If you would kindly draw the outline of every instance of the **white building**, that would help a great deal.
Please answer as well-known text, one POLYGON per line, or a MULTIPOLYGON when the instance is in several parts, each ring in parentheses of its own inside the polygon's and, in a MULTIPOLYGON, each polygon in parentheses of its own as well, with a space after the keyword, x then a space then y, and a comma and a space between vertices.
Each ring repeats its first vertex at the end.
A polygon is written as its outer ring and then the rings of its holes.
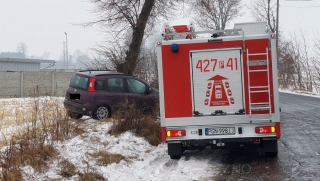
POLYGON ((7 71, 18 71, 35 72, 40 71, 40 64, 44 64, 48 66, 53 66, 55 62, 54 60, 34 59, 30 59, 25 57, 24 53, 3 52, 2 52, 0 54, 0 72, 7 71))

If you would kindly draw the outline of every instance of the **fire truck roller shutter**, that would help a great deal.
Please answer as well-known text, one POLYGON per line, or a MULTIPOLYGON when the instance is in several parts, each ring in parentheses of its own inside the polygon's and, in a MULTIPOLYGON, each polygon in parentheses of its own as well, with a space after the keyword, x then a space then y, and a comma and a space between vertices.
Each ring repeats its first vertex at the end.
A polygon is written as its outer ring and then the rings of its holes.
POLYGON ((213 115, 214 112, 222 112, 226 114, 234 114, 241 109, 244 109, 243 98, 243 87, 242 68, 241 49, 214 49, 216 50, 197 51, 193 51, 191 56, 192 76, 193 109, 204 115, 213 115))

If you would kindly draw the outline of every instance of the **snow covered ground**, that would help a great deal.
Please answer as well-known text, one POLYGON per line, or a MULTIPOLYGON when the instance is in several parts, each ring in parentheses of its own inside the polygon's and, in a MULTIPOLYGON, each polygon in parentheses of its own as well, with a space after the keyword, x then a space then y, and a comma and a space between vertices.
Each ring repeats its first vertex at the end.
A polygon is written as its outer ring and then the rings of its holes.
MULTIPOLYGON (((195 156, 187 159, 171 160, 167 153, 167 146, 163 143, 157 146, 150 145, 144 138, 138 137, 130 132, 127 132, 117 137, 111 135, 107 133, 112 124, 111 122, 103 122, 97 121, 88 117, 83 117, 79 122, 86 132, 82 134, 65 141, 61 142, 55 144, 55 148, 59 151, 57 158, 48 162, 49 167, 47 171, 43 173, 36 173, 30 165, 23 168, 24 180, 78 180, 80 176, 76 174, 69 178, 59 175, 61 167, 58 163, 62 160, 67 160, 71 163, 76 166, 76 173, 94 172, 102 176, 106 179, 111 181, 116 180, 155 180, 182 180, 187 181, 200 180, 214 176, 217 173, 213 173, 211 168, 213 165, 209 160, 195 156), (118 163, 113 163, 105 165, 101 165, 92 155, 92 154, 101 151, 105 151, 109 153, 115 153, 120 154, 126 158, 118 163)), ((12 130, 17 130, 17 125, 1 126, 1 132, 11 134, 12 130)), ((28 99, 16 99, 0 99, 0 103, 21 102, 28 102, 28 99)), ((304 94, 295 92, 301 94, 309 96, 320 97, 319 95, 304 94)), ((286 90, 281 90, 281 92, 293 93, 292 91, 286 90)), ((61 107, 63 98, 61 98, 61 107)))
POLYGON ((288 89, 281 89, 283 90, 279 90, 279 92, 289 93, 293 94, 297 94, 307 96, 320 98, 320 92, 316 91, 312 92, 314 93, 309 93, 301 91, 295 91, 288 89))
MULTIPOLYGON (((87 168, 91 171, 98 173, 108 180, 181 180, 197 180, 201 177, 205 176, 209 176, 208 167, 204 160, 191 160, 185 161, 182 159, 178 162, 170 159, 166 151, 167 148, 165 144, 161 144, 156 147, 151 145, 142 138, 136 136, 129 132, 124 133, 118 137, 110 136, 107 132, 112 123, 101 123, 91 119, 89 119, 83 122, 87 125, 87 132, 81 135, 56 145, 57 150, 60 152, 60 157, 66 159, 75 165, 80 172, 86 172, 87 168), (120 154, 130 159, 126 161, 122 160, 119 164, 114 163, 107 165, 99 165, 96 160, 92 158, 89 154, 100 150, 120 154)), ((35 174, 37 175, 33 178, 37 180, 56 179, 61 179, 62 177, 58 175, 59 171, 58 160, 54 160, 50 165, 50 170, 44 174, 35 174)), ((65 180, 77 180, 79 176, 77 175, 65 180)), ((33 173, 30 167, 28 173, 33 173)))
MULTIPOLYGON (((56 143, 54 146, 58 150, 59 154, 57 158, 48 162, 49 168, 43 173, 37 173, 30 165, 22 168, 24 180, 79 180, 79 174, 76 174, 70 178, 66 178, 60 175, 61 169, 59 161, 66 160, 76 166, 76 172, 81 173, 93 172, 102 176, 107 180, 160 180, 197 180, 209 177, 214 174, 208 165, 209 160, 205 160, 196 158, 192 158, 187 160, 171 160, 167 153, 167 146, 163 143, 157 146, 152 146, 143 138, 135 136, 132 132, 127 132, 117 137, 111 135, 107 133, 113 122, 101 122, 85 116, 76 121, 85 131, 84 133, 65 141, 56 143), (110 153, 120 154, 126 158, 118 163, 113 163, 106 165, 102 165, 91 155, 100 151, 104 151, 110 153)), ((33 99, 25 99, 13 98, 11 99, 0 99, 0 104, 4 110, 3 112, 2 119, 8 121, 17 119, 16 112, 22 110, 32 104, 33 99)), ((14 120, 11 125, 8 123, 1 125, 1 132, 5 134, 6 138, 10 138, 13 133, 23 130, 29 123, 24 123, 17 125, 14 120)), ((62 102, 63 98, 58 98, 62 107, 62 102)), ((27 115, 27 112, 19 112, 19 114, 27 115)))

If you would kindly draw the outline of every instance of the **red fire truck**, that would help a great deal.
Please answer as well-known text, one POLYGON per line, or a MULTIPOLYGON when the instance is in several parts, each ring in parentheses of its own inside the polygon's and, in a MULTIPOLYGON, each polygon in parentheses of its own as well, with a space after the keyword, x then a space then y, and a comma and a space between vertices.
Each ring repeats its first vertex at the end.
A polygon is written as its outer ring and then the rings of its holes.
POLYGON ((278 152, 277 141, 280 137, 280 114, 277 75, 277 59, 275 34, 269 32, 265 22, 245 23, 235 24, 234 29, 203 31, 195 31, 193 25, 180 25, 171 27, 166 25, 163 35, 163 41, 157 43, 159 78, 160 108, 161 114, 161 133, 162 141, 168 144, 168 153, 172 159, 180 159, 185 150, 224 148, 261 147, 266 155, 276 156, 278 152))

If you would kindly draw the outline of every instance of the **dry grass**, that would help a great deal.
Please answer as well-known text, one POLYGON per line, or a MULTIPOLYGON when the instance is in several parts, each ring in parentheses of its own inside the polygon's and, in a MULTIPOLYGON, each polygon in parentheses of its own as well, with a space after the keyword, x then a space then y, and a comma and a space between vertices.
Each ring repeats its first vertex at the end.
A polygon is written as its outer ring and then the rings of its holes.
POLYGON ((97 161, 100 166, 105 166, 112 163, 118 163, 122 160, 128 161, 127 160, 127 158, 122 155, 118 154, 115 154, 109 153, 105 151, 97 151, 99 152, 88 154, 91 156, 97 160, 97 161))
POLYGON ((6 110, 0 112, 0 119, 4 120, 1 126, 2 134, 1 144, 7 147, 4 151, 0 152, 0 162, 1 172, 0 180, 22 180, 22 174, 20 168, 27 165, 31 166, 36 172, 44 173, 48 170, 47 162, 52 159, 57 155, 53 145, 57 141, 62 141, 84 132, 83 128, 80 128, 77 124, 73 124, 66 116, 66 112, 62 105, 62 100, 60 99, 49 97, 40 97, 35 94, 34 97, 28 99, 28 101, 14 101, 11 103, 7 100, 1 102, 1 107, 6 110), (5 132, 6 128, 15 125, 17 129, 13 129, 12 132, 5 132))
POLYGON ((60 169, 59 175, 60 175, 66 178, 69 178, 77 174, 76 169, 76 167, 71 163, 67 160, 63 159, 64 160, 60 161, 58 165, 59 165, 60 169))
POLYGON ((62 100, 58 98, 49 97, 45 97, 41 98, 36 97, 34 98, 28 98, 22 101, 17 99, 15 100, 4 100, 0 101, 0 121, 1 119, 0 126, 1 130, 0 139, 0 146, 4 146, 6 142, 6 136, 14 136, 19 137, 22 131, 28 127, 30 127, 30 124, 37 124, 37 127, 42 127, 45 129, 49 126, 53 124, 53 121, 56 122, 56 118, 60 118, 66 119, 66 113, 65 109, 61 106, 62 104, 62 100))
POLYGON ((160 144, 161 142, 160 123, 156 120, 157 116, 157 112, 152 110, 151 114, 145 114, 141 113, 134 104, 130 104, 126 101, 121 107, 118 112, 116 112, 113 116, 113 124, 109 131, 109 133, 116 136, 121 134, 127 131, 131 131, 137 135, 138 136, 144 137, 151 145, 156 146, 160 144))
POLYGON ((23 176, 22 176, 20 168, 16 167, 11 168, 13 169, 7 170, 4 172, 2 172, 2 175, 1 180, 6 181, 21 181, 23 180, 23 176))
POLYGON ((97 173, 93 172, 87 172, 83 174, 80 173, 79 175, 80 175, 79 181, 106 181, 106 179, 104 177, 97 173))
MULTIPOLYGON (((62 104, 62 99, 50 97, 38 97, 36 89, 33 97, 26 100, 17 99, 3 100, 0 101, 0 146, 6 146, 5 150, 0 152, 0 180, 23 180, 22 172, 20 168, 27 165, 32 167, 36 172, 45 173, 48 168, 47 164, 49 160, 55 159, 57 153, 54 148, 54 144, 58 141, 63 141, 78 135, 83 135, 85 129, 87 125, 83 125, 70 121, 62 104)), ((115 113, 112 119, 99 120, 102 122, 108 122, 112 121, 113 125, 108 133, 115 135, 119 135, 127 131, 131 131, 137 135, 143 137, 152 145, 157 145, 161 143, 160 130, 160 125, 157 120, 159 113, 157 108, 149 114, 142 114, 136 107, 125 102, 119 112, 115 113)), ((88 168, 84 173, 76 172, 75 166, 66 160, 61 160, 58 165, 61 169, 60 176, 67 178, 77 175, 80 176, 79 180, 106 180, 105 178, 88 168)), ((100 165, 107 165, 113 163, 118 163, 122 160, 127 161, 132 158, 127 158, 119 154, 112 154, 105 151, 99 151, 89 155, 95 158, 100 165)), ((102 141, 97 138, 92 138, 91 141, 99 143, 102 141)), ((107 145, 108 143, 102 143, 107 145)))
POLYGON ((67 111, 61 107, 62 99, 51 97, 41 97, 43 98, 31 99, 33 98, 17 99, 5 99, 0 101, 0 108, 1 112, 0 113, 1 127, 9 126, 11 125, 15 125, 19 126, 25 124, 29 120, 33 118, 31 113, 35 111, 39 113, 38 118, 42 118, 48 120, 57 117, 57 114, 61 114, 65 116, 67 111))

